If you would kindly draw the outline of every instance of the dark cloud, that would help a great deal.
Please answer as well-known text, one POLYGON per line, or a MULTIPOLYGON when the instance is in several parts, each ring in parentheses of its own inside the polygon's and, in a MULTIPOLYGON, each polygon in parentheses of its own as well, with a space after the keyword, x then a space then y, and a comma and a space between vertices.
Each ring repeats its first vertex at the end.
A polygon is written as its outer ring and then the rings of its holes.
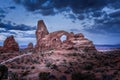
POLYGON ((3 14, 7 12, 1 8, 0 9, 0 14, 3 14))
POLYGON ((109 16, 114 18, 119 17, 120 19, 120 10, 114 12, 109 14, 109 16))
POLYGON ((102 8, 106 5, 106 1, 102 0, 74 0, 76 1, 71 0, 70 5, 71 8, 74 13, 78 14, 91 11, 98 10, 102 8))
MULTIPOLYGON (((76 20, 77 17, 76 16, 72 14, 68 14, 68 18, 75 20, 76 20)), ((67 16, 67 15, 66 14, 66 16, 67 16)))
POLYGON ((114 34, 115 33, 120 34, 120 19, 111 19, 109 18, 105 20, 100 19, 102 20, 96 20, 95 24, 89 28, 87 27, 84 29, 92 33, 108 34, 110 33, 114 34))
MULTIPOLYGON (((68 13, 64 15, 66 16, 67 14, 67 18, 69 18, 73 20, 79 19, 77 20, 83 20, 87 18, 92 19, 90 18, 95 17, 97 18, 102 16, 106 13, 101 10, 105 7, 107 7, 116 9, 120 8, 119 6, 118 8, 118 4, 120 4, 120 0, 14 0, 15 3, 23 5, 27 10, 35 13, 41 14, 45 16, 53 15, 64 12, 68 13), (74 13, 69 13, 72 11, 74 13), (91 14, 88 13, 93 13, 91 14)), ((116 14, 112 14, 109 16, 119 15, 119 12, 117 15, 117 12, 116 14)))
POLYGON ((101 17, 104 13, 105 12, 97 11, 93 13, 92 16, 95 17, 101 17))
POLYGON ((12 25, 11 22, 6 23, 6 24, 1 22, 0 24, 0 28, 4 28, 6 31, 11 30, 17 30, 26 31, 31 30, 35 30, 35 27, 31 27, 23 24, 17 25, 12 25))
MULTIPOLYGON (((21 4, 24 5, 27 10, 32 11, 38 10, 51 9, 57 9, 59 11, 65 11, 68 6, 73 12, 73 13, 78 14, 86 12, 99 10, 103 8, 104 6, 108 6, 108 5, 116 8, 118 7, 114 4, 119 4, 120 2, 119 0, 114 0, 116 1, 112 0, 14 0, 17 4, 21 4)), ((45 13, 40 13, 43 14, 45 13)), ((97 14, 99 14, 98 12, 97 14)))
POLYGON ((43 16, 54 15, 56 14, 53 9, 42 9, 44 10, 40 10, 33 12, 36 14, 40 14, 41 12, 43 16))
POLYGON ((81 14, 77 17, 79 20, 84 20, 85 16, 81 14))
POLYGON ((1 13, 0 18, 4 18, 6 16, 2 14, 1 13))
POLYGON ((42 3, 43 5, 46 1, 47 3, 47 0, 14 0, 17 4, 21 4, 25 6, 29 11, 33 11, 41 9, 45 9, 45 7, 47 10, 48 6, 47 4, 47 7, 44 6, 43 8, 42 3))
MULTIPOLYGON (((29 11, 34 12, 39 11, 37 12, 45 16, 52 15, 56 15, 54 14, 65 12, 68 18, 75 20, 77 19, 82 20, 83 20, 87 18, 92 20, 93 19, 94 19, 94 23, 95 22, 93 26, 86 25, 89 26, 84 28, 86 29, 85 30, 89 31, 90 32, 103 33, 107 32, 116 33, 120 33, 120 11, 116 11, 112 13, 108 14, 107 13, 107 12, 101 10, 106 7, 116 10, 116 9, 120 9, 120 0, 14 0, 17 4, 21 4, 22 5, 29 11), (72 13, 69 12, 73 11, 72 12, 72 13), (89 27, 91 27, 89 28, 87 28, 89 27)), ((75 31, 74 29, 70 31, 75 31)))
POLYGON ((0 21, 4 18, 5 18, 7 13, 8 13, 5 9, 0 7, 0 21))
POLYGON ((120 0, 108 0, 109 4, 109 7, 117 9, 119 9, 120 8, 119 4, 120 6, 120 0))
POLYGON ((108 14, 104 13, 106 12, 101 13, 103 17, 99 18, 95 18, 94 21, 94 25, 93 25, 89 28, 87 27, 84 29, 92 33, 108 34, 110 33, 115 34, 120 34, 120 10, 115 10, 115 11, 108 14))
POLYGON ((34 38, 35 36, 34 32, 35 28, 36 27, 31 27, 23 24, 19 25, 17 25, 14 23, 16 25, 12 25, 14 24, 10 21, 9 20, 6 24, 1 22, 0 23, 0 34, 2 34, 4 36, 14 35, 16 37, 21 37, 30 38, 30 37, 34 38), (29 33, 29 31, 32 32, 34 33, 29 33), (18 30, 19 30, 19 31, 18 32, 18 30))
POLYGON ((11 6, 7 8, 11 9, 15 9, 17 7, 13 6, 11 6))

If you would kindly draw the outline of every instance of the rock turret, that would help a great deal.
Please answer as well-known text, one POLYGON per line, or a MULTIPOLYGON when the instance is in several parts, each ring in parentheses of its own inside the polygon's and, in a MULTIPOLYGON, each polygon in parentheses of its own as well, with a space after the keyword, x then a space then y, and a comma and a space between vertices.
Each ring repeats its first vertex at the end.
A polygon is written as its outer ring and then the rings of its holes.
POLYGON ((47 29, 46 25, 45 25, 43 20, 39 20, 37 26, 36 35, 37 45, 36 43, 36 48, 37 48, 41 45, 39 45, 41 41, 41 39, 45 37, 45 35, 48 35, 49 33, 47 29))

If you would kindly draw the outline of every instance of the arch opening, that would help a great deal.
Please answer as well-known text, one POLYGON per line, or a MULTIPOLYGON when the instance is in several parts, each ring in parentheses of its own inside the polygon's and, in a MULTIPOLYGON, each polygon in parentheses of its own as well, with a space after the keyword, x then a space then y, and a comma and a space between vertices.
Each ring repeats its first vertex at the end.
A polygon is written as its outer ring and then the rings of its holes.
POLYGON ((60 38, 60 39, 62 42, 66 40, 67 40, 67 36, 66 35, 62 35, 60 38))

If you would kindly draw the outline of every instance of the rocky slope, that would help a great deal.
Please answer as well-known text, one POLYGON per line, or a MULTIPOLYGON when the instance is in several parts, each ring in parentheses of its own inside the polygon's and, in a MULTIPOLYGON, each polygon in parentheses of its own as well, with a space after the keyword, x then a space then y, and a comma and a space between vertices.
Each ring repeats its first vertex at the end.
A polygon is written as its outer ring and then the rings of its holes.
MULTIPOLYGON (((24 56, 23 56, 20 58, 16 58, 14 61, 5 63, 5 64, 8 68, 9 73, 9 77, 13 76, 13 74, 15 74, 19 80, 24 80, 22 79, 29 80, 51 80, 50 75, 55 76, 53 80, 63 80, 59 78, 63 77, 62 76, 66 77, 66 80, 81 80, 79 79, 86 80, 119 80, 120 78, 120 61, 119 63, 120 57, 120 51, 115 52, 104 52, 106 53, 100 52, 95 53, 87 52, 81 52, 74 50, 48 50, 46 51, 40 52, 38 53, 32 52, 32 54, 26 53, 30 55, 24 56), (44 77, 39 75, 45 75, 47 76, 45 77, 49 79, 43 79, 40 78, 44 77), (47 75, 48 73, 49 75, 47 75)), ((3 54, 2 56, 4 56, 3 54)), ((13 80, 12 78, 11 80, 13 80)))

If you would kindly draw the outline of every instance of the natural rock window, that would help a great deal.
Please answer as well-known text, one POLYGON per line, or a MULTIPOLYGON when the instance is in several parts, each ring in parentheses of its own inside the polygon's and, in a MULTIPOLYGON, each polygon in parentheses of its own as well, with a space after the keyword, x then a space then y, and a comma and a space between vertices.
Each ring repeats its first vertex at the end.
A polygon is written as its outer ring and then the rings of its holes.
POLYGON ((62 35, 60 38, 60 39, 62 42, 66 40, 67 38, 67 36, 66 35, 62 35))

